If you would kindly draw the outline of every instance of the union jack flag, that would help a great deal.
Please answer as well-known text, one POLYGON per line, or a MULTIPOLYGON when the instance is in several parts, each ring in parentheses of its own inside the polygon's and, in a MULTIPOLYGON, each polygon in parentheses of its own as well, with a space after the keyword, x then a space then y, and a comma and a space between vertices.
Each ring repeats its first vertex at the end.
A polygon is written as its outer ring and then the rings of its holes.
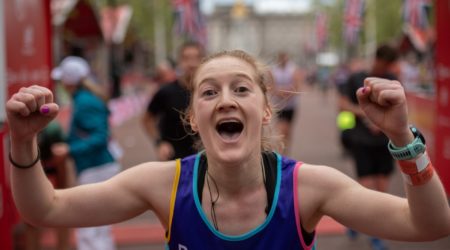
POLYGON ((327 22, 328 22, 326 15, 322 12, 318 12, 316 16, 315 24, 316 34, 317 50, 319 50, 325 47, 327 43, 328 35, 328 26, 327 22))
POLYGON ((427 8, 431 6, 431 1, 429 0, 404 0, 403 9, 403 16, 404 22, 409 24, 414 27, 423 29, 427 27, 428 27, 429 22, 428 24, 427 8))
POLYGON ((359 36, 359 32, 363 22, 362 18, 364 10, 364 0, 346 0, 345 4, 344 15, 344 37, 345 41, 349 44, 355 44, 358 40, 359 36))
POLYGON ((172 0, 172 5, 174 9, 175 15, 175 19, 174 28, 176 33, 181 36, 189 40, 196 41, 204 45, 206 44, 206 24, 203 16, 200 10, 199 5, 199 0, 172 0))

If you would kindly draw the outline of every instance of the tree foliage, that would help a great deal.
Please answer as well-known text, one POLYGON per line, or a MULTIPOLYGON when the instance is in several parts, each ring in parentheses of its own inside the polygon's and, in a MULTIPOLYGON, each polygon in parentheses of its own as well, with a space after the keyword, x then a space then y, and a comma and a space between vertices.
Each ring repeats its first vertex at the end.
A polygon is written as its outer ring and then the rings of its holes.
MULTIPOLYGON (((129 28, 129 34, 132 39, 137 39, 142 41, 152 50, 154 46, 155 36, 155 23, 154 19, 156 13, 162 18, 166 28, 166 41, 170 42, 172 37, 171 29, 173 21, 172 18, 172 10, 170 5, 170 1, 166 0, 90 0, 99 7, 110 5, 113 6, 123 4, 128 4, 132 8, 133 12, 129 28)), ((172 49, 169 46, 168 49, 172 49)))
MULTIPOLYGON (((366 0, 366 6, 364 15, 363 26, 361 30, 359 44, 361 46, 368 42, 374 42, 372 41, 367 41, 367 36, 365 35, 369 27, 375 27, 376 40, 376 44, 387 42, 397 39, 402 34, 402 6, 403 0, 366 0)), ((328 14, 329 24, 329 37, 331 46, 335 48, 341 48, 345 47, 343 36, 344 20, 344 12, 345 0, 335 0, 332 5, 325 5, 317 4, 317 7, 323 9, 328 14)))

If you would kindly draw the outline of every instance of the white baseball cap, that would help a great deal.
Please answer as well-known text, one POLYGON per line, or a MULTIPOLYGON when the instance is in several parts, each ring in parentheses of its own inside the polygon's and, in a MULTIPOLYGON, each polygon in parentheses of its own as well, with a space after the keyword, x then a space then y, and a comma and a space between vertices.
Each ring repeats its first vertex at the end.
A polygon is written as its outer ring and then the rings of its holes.
POLYGON ((51 75, 52 79, 61 81, 65 84, 71 85, 75 85, 79 84, 81 80, 89 75, 90 71, 89 64, 83 58, 75 56, 69 56, 61 61, 60 65, 52 70, 51 75))

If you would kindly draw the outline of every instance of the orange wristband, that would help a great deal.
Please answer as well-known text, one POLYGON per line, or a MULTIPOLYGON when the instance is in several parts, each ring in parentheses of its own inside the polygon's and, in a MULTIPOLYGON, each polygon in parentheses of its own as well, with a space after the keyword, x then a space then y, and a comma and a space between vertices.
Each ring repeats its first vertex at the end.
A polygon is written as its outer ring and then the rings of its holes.
POLYGON ((431 165, 431 162, 428 156, 426 150, 422 155, 415 159, 411 160, 400 160, 398 161, 400 168, 402 172, 408 175, 413 175, 421 172, 431 165))
POLYGON ((402 173, 403 178, 404 178, 407 183, 413 186, 419 186, 424 184, 428 182, 432 177, 434 173, 434 169, 431 163, 429 163, 427 167, 422 171, 418 173, 414 174, 410 174, 402 173))

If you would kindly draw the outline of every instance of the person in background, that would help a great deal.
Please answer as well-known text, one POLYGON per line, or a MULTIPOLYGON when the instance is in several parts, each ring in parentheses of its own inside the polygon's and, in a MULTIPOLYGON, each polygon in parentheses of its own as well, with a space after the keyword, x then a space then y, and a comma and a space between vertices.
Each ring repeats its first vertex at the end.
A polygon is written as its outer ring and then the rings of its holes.
POLYGON ((178 79, 162 86, 153 97, 149 103, 143 118, 143 125, 150 139, 154 141, 156 148, 156 152, 158 160, 168 160, 187 156, 195 152, 193 139, 188 129, 183 122, 181 117, 189 102, 189 93, 186 86, 191 80, 193 73, 198 66, 204 54, 204 50, 201 44, 194 42, 186 42, 179 48, 178 55, 178 70, 179 72, 178 79))
POLYGON ((170 61, 165 61, 158 63, 155 69, 155 73, 154 80, 156 82, 161 86, 165 84, 172 83, 177 80, 177 78, 175 70, 169 62, 170 61))
MULTIPOLYGON (((376 49, 373 65, 369 71, 361 71, 353 73, 350 75, 342 91, 340 91, 340 106, 341 110, 348 111, 354 114, 356 121, 355 126, 351 131, 351 154, 354 160, 358 182, 368 188, 382 192, 386 192, 389 184, 389 177, 392 173, 394 169, 394 162, 386 146, 389 140, 379 127, 370 120, 360 106, 355 92, 364 85, 364 80, 368 77, 378 77, 393 80, 397 79, 395 75, 391 73, 397 62, 399 55, 396 49, 388 45, 381 45, 376 49)), ((380 240, 376 238, 371 238, 371 245, 374 250, 383 250, 387 249, 384 243, 380 240)), ((351 238, 358 236, 356 231, 349 229, 348 233, 351 238)))
MULTIPOLYGON (((52 70, 52 79, 60 81, 72 98, 72 116, 66 143, 61 143, 52 147, 53 154, 57 156, 70 156, 74 160, 77 176, 77 183, 81 185, 95 183, 107 180, 120 172, 121 167, 114 158, 108 147, 111 136, 109 125, 109 118, 110 112, 107 106, 107 94, 89 78, 90 74, 90 66, 83 58, 74 56, 68 56, 62 60, 59 66, 52 70)), ((112 250, 116 249, 110 226, 82 228, 76 230, 77 236, 77 250, 112 250)))
POLYGON ((289 59, 289 56, 286 52, 282 51, 278 53, 277 62, 271 69, 273 80, 273 101, 275 105, 279 110, 277 115, 276 126, 277 130, 281 136, 286 149, 289 149, 292 128, 291 128, 294 118, 299 115, 299 111, 297 110, 299 93, 303 79, 302 80, 302 75, 299 69, 295 63, 289 59))

